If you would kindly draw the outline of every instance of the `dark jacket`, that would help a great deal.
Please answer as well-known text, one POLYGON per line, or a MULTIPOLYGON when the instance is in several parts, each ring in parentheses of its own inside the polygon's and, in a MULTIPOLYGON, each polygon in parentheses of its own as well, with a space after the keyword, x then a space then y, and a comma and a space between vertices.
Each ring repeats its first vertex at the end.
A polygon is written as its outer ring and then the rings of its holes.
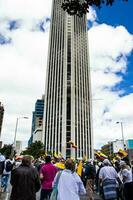
POLYGON ((96 171, 94 166, 91 164, 87 164, 85 167, 85 177, 88 179, 94 179, 96 175, 96 171))
POLYGON ((12 169, 11 176, 11 180, 10 182, 12 186, 12 190, 10 200, 36 200, 36 192, 39 191, 40 187, 40 182, 39 175, 36 169, 30 166, 31 167, 20 165, 19 167, 13 170, 12 169))

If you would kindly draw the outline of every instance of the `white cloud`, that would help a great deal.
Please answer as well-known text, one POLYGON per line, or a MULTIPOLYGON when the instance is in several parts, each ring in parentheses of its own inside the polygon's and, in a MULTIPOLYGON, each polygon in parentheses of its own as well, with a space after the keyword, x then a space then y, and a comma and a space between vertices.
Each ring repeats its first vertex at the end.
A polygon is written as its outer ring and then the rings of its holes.
POLYGON ((100 25, 95 26, 89 31, 90 37, 90 42, 93 41, 93 49, 91 50, 93 54, 97 55, 95 56, 108 57, 108 56, 111 57, 113 59, 115 59, 122 55, 128 55, 132 49, 133 47, 133 38, 129 32, 124 28, 126 27, 120 26, 114 27, 106 24, 102 24, 100 25), (102 47, 103 48, 98 48, 98 47, 102 47))
POLYGON ((89 13, 87 13, 87 19, 92 22, 95 22, 97 18, 97 15, 95 10, 91 7, 89 9, 89 13))
MULTIPOLYGON (((31 131, 31 125, 32 111, 34 110, 34 106, 37 98, 41 98, 42 94, 44 93, 45 77, 47 58, 47 53, 49 33, 48 30, 45 33, 40 31, 30 31, 30 28, 27 28, 24 23, 21 28, 11 32, 7 30, 6 26, 3 26, 4 33, 12 38, 12 43, 7 45, 0 45, 1 70, 0 77, 0 101, 4 104, 5 112, 2 133, 2 137, 5 142, 12 142, 14 135, 16 118, 20 116, 27 116, 31 119, 24 121, 20 121, 20 129, 17 135, 17 139, 23 139, 23 141, 28 141, 31 131)), ((32 23, 28 26, 32 28, 32 23)))
MULTIPOLYGON (((26 122, 24 122, 28 124, 28 130, 19 135, 18 134, 18 139, 23 138, 24 140, 28 140, 30 136, 31 128, 31 118, 32 112, 34 109, 34 105, 37 99, 41 97, 44 92, 45 76, 47 55, 48 33, 26 33, 21 35, 20 31, 19 35, 15 35, 16 39, 13 45, 6 46, 0 48, 1 61, 2 65, 2 73, 0 73, 0 98, 5 107, 5 114, 4 118, 5 120, 3 126, 3 131, 2 129, 4 139, 6 142, 8 133, 10 139, 11 131, 13 136, 15 126, 14 123, 11 123, 11 119, 15 120, 18 116, 28 116, 30 119, 26 122)), ((25 128, 21 125, 22 130, 25 128)))
POLYGON ((108 141, 116 139, 121 138, 121 132, 120 127, 116 126, 116 121, 128 121, 128 126, 126 130, 126 138, 130 138, 131 134, 131 129, 133 121, 132 120, 132 109, 130 109, 131 104, 132 94, 122 97, 120 96, 125 92, 122 88, 118 91, 112 90, 115 86, 123 81, 123 74, 125 74, 128 69, 128 56, 130 55, 133 48, 133 37, 123 26, 119 26, 115 27, 109 25, 103 24, 97 24, 91 28, 88 33, 89 37, 90 59, 91 76, 92 84, 92 91, 93 97, 92 96, 93 109, 93 121, 94 131, 95 147, 108 141), (121 72, 121 75, 116 74, 116 72, 121 72))
POLYGON ((45 17, 43 16, 50 16, 50 15, 52 0, 47 0, 49 1, 43 0, 18 0, 1 0, 0 3, 0 17, 7 17, 11 19, 14 19, 19 18, 28 20, 29 19, 33 18, 33 19, 45 17))
POLYGON ((133 99, 133 94, 128 94, 130 95, 127 95, 123 97, 122 97, 114 104, 110 107, 110 111, 112 114, 112 115, 116 116, 116 118, 120 117, 120 119, 124 121, 129 120, 127 121, 132 121, 133 115, 133 105, 132 107, 133 99))

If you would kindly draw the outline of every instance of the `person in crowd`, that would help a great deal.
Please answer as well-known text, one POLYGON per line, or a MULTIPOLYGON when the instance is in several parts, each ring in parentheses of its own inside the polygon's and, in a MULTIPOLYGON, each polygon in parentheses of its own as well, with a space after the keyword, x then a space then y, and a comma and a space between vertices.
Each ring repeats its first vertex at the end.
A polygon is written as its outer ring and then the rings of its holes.
POLYGON ((0 175, 4 174, 3 173, 4 168, 5 156, 0 153, 0 175))
POLYGON ((8 185, 9 179, 9 177, 13 168, 14 162, 14 160, 10 157, 7 156, 5 161, 4 164, 4 168, 1 178, 1 191, 3 192, 7 192, 8 185))
POLYGON ((94 178, 94 189, 98 194, 98 187, 96 178, 99 168, 97 160, 94 160, 93 163, 95 175, 94 178))
POLYGON ((37 170, 39 172, 42 164, 42 160, 39 158, 37 158, 34 162, 34 166, 37 170))
POLYGON ((124 185, 123 192, 124 200, 133 200, 133 182, 132 175, 132 171, 129 165, 126 164, 125 161, 121 161, 120 163, 121 169, 122 180, 124 185))
POLYGON ((4 170, 5 156, 0 153, 0 193, 2 191, 1 184, 1 178, 4 170))
POLYGON ((120 165, 120 161, 116 160, 118 161, 115 161, 114 165, 115 169, 117 172, 118 173, 119 173, 121 168, 120 165))
POLYGON ((85 161, 81 161, 83 162, 82 170, 81 179, 83 183, 85 188, 86 188, 86 180, 87 182, 85 175, 86 162, 85 161))
POLYGON ((99 176, 100 184, 102 184, 104 197, 105 200, 113 200, 117 199, 117 181, 119 181, 119 178, 117 173, 114 167, 112 166, 111 165, 110 161, 107 159, 106 158, 103 162, 104 165, 105 166, 100 169, 99 176))
POLYGON ((131 160, 131 165, 132 177, 133 179, 133 160, 131 160))
POLYGON ((89 192, 90 190, 89 194, 91 194, 89 196, 90 200, 93 199, 94 186, 94 182, 96 175, 96 169, 94 165, 93 164, 93 160, 91 159, 89 159, 88 162, 85 167, 85 177, 87 182, 86 183, 86 187, 89 192))
POLYGON ((40 170, 41 187, 41 189, 40 200, 49 199, 50 196, 52 191, 52 183, 57 172, 57 168, 51 163, 51 156, 49 155, 48 154, 45 158, 45 164, 43 164, 40 170))
POLYGON ((36 192, 38 192, 40 188, 40 181, 39 174, 36 169, 32 166, 32 157, 27 155, 23 157, 22 162, 20 166, 12 170, 11 174, 11 178, 10 182, 12 186, 12 190, 11 193, 10 200, 36 200, 36 192))
POLYGON ((102 162, 100 162, 99 161, 98 166, 99 167, 96 173, 96 179, 95 177, 96 187, 96 192, 99 193, 100 196, 103 196, 103 189, 101 185, 99 183, 99 175, 100 169, 104 166, 102 162))
MULTIPOLYGON (((81 179, 75 171, 75 162, 71 159, 67 159, 65 163, 65 168, 61 173, 58 183, 58 191, 57 200, 78 200, 80 199, 79 195, 83 195, 86 194, 86 190, 85 189, 82 181, 81 180, 81 179)), ((56 180, 58 176, 58 172, 54 180, 54 183, 53 186, 56 182, 56 180)))

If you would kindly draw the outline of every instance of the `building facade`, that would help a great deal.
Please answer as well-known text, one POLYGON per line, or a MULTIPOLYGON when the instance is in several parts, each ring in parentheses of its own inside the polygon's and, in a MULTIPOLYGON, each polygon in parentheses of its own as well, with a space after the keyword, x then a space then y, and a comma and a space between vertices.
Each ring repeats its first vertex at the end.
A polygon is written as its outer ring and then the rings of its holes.
POLYGON ((118 153, 120 149, 123 149, 123 151, 126 146, 126 149, 128 148, 127 145, 128 140, 126 141, 126 145, 125 147, 123 144, 123 140, 116 140, 114 141, 107 142, 109 143, 104 145, 101 147, 101 151, 106 155, 109 156, 109 155, 118 153))
POLYGON ((109 143, 104 145, 104 146, 101 147, 101 152, 105 154, 107 156, 114 154, 113 153, 113 144, 114 143, 110 142, 109 143))
POLYGON ((43 131, 45 150, 58 153, 62 153, 64 157, 69 157, 71 156, 75 158, 86 156, 90 159, 93 155, 93 144, 91 108, 90 76, 89 65, 88 41, 87 34, 87 23, 86 16, 81 17, 68 15, 61 7, 63 0, 53 0, 52 7, 52 11, 50 32, 49 47, 47 68, 45 96, 44 122, 43 131), (72 147, 71 142, 74 143, 75 148, 72 147))
POLYGON ((36 141, 42 141, 42 127, 38 128, 34 131, 32 135, 33 135, 32 142, 34 143, 36 141))
POLYGON ((1 138, 1 133, 3 120, 4 112, 4 108, 2 104, 1 103, 0 101, 0 136, 1 138))
POLYGON ((42 132, 43 120, 44 104, 44 96, 42 96, 42 99, 38 99, 35 104, 35 110, 33 111, 32 118, 32 125, 31 132, 31 136, 28 142, 28 145, 35 141, 36 140, 38 140, 42 141, 42 132), (39 137, 38 135, 39 133, 39 137))
POLYGON ((32 132, 31 130, 32 134, 36 129, 37 128, 42 126, 43 122, 43 118, 44 104, 44 97, 43 95, 42 99, 38 99, 35 104, 35 110, 33 111, 32 120, 32 132))
POLYGON ((18 141, 17 139, 15 148, 16 154, 20 154, 22 151, 22 141, 18 141))

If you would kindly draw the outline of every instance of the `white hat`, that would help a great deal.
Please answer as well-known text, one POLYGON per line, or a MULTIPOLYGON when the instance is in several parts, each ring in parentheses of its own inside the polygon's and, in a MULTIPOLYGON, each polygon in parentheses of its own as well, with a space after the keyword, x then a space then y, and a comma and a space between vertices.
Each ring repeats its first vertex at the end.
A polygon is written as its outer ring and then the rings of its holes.
POLYGON ((110 161, 108 159, 104 159, 103 163, 107 165, 111 165, 110 161))
POLYGON ((121 160, 120 163, 121 168, 122 166, 126 165, 125 161, 121 160))

